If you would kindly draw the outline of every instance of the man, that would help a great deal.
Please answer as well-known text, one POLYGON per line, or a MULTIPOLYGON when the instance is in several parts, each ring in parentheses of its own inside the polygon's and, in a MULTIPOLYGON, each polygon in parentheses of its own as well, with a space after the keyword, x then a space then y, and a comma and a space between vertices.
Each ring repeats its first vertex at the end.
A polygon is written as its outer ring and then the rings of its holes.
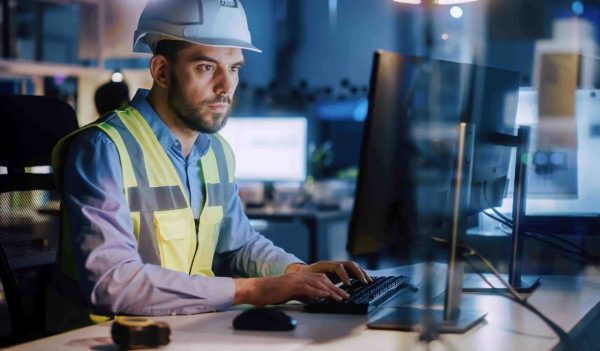
POLYGON ((101 85, 96 91, 94 95, 94 99, 97 112, 101 116, 116 109, 118 109, 126 105, 129 101, 129 90, 128 86, 124 81, 116 82, 112 80, 101 85))
POLYGON ((158 315, 199 313, 224 309, 234 304, 264 305, 281 303, 292 299, 309 300, 322 297, 341 300, 348 295, 332 283, 328 276, 336 276, 347 284, 351 275, 364 282, 372 279, 354 262, 319 262, 308 265, 277 247, 252 229, 242 207, 233 178, 234 159, 228 144, 216 132, 225 125, 243 62, 242 49, 259 51, 252 45, 242 4, 235 0, 150 0, 141 16, 134 40, 134 51, 153 53, 149 69, 154 81, 151 91, 139 90, 129 106, 105 116, 99 121, 62 140, 55 149, 53 162, 58 186, 63 195, 63 228, 55 282, 58 292, 52 292, 48 322, 55 331, 89 323, 88 311, 100 314, 158 315), (243 278, 215 277, 212 270, 214 254, 222 255, 233 274, 243 278))

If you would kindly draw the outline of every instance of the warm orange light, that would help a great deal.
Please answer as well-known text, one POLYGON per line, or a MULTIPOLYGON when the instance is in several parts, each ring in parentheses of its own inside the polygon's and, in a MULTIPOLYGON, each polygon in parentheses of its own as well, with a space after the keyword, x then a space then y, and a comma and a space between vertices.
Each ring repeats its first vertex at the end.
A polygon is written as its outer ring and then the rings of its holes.
POLYGON ((411 4, 420 4, 421 2, 421 0, 394 0, 395 2, 411 4))
MULTIPOLYGON (((479 1, 477 0, 434 0, 435 5, 436 4, 443 5, 449 5, 465 3, 479 1)), ((410 4, 420 4, 422 0, 393 0, 396 2, 410 4)))
POLYGON ((437 4, 442 5, 447 5, 460 4, 465 3, 479 1, 477 0, 437 0, 433 1, 437 4))

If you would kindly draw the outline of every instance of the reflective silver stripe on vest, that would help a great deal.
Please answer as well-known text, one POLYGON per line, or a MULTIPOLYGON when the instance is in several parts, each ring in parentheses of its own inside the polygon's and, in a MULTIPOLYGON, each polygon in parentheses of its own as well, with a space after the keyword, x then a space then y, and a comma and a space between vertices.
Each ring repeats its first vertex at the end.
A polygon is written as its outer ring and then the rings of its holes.
POLYGON ((208 206, 222 206, 220 205, 226 206, 230 198, 233 187, 232 183, 227 183, 223 184, 221 183, 219 184, 207 184, 206 187, 208 195, 208 206))
MULTIPOLYGON (((150 207, 146 210, 142 210, 142 206, 151 206, 154 200, 158 197, 155 194, 149 195, 150 191, 132 190, 137 188, 130 188, 128 191, 128 195, 134 194, 133 202, 129 203, 131 213, 140 211, 140 226, 138 240, 138 251, 143 262, 157 265, 161 265, 157 237, 154 228, 154 210, 150 207)), ((143 153, 141 147, 130 132, 125 126, 118 116, 107 121, 111 125, 118 131, 128 151, 134 171, 137 183, 139 188, 150 189, 143 153)))
POLYGON ((114 127, 119 133, 124 143, 131 160, 136 160, 136 162, 131 161, 132 166, 138 186, 144 187, 148 187, 149 185, 142 148, 117 115, 115 117, 108 120, 107 123, 114 127))
POLYGON ((182 209, 187 207, 186 201, 178 186, 163 186, 161 187, 134 187, 128 189, 129 205, 131 211, 136 212, 146 212, 182 209))
POLYGON ((217 164, 219 175, 219 179, 220 183, 216 184, 206 184, 206 189, 208 197, 208 206, 225 206, 229 201, 233 188, 233 184, 229 182, 229 174, 226 156, 222 145, 219 139, 215 135, 210 135, 211 143, 211 147, 213 150, 217 164))
POLYGON ((211 146, 214 152, 217 163, 218 170, 220 183, 224 184, 228 183, 229 179, 229 174, 226 160, 226 156, 224 151, 223 146, 220 141, 215 135, 211 135, 211 146))

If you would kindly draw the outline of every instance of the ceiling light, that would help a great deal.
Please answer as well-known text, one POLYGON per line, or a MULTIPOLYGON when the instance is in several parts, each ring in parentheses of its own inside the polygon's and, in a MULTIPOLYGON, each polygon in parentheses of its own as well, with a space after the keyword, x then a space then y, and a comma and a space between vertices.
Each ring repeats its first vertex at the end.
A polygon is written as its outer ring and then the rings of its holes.
POLYGON ((478 1, 476 0, 434 0, 435 3, 441 5, 447 5, 460 4, 465 3, 478 1))
POLYGON ((420 4, 421 2, 421 0, 394 0, 395 2, 411 4, 420 4))
POLYGON ((572 10, 575 15, 580 16, 584 13, 584 6, 582 2, 580 1, 573 1, 571 6, 572 10))
POLYGON ((124 78, 122 73, 117 71, 112 74, 111 79, 112 82, 118 82, 116 83, 122 82, 124 78))
POLYGON ((450 14, 453 18, 458 19, 462 17, 463 13, 463 11, 461 7, 455 5, 450 8, 450 14))
MULTIPOLYGON (((478 1, 479 0, 434 0, 432 1, 436 4, 443 5, 448 5, 459 4, 478 1)), ((421 4, 421 0, 393 0, 396 2, 410 4, 421 4)))

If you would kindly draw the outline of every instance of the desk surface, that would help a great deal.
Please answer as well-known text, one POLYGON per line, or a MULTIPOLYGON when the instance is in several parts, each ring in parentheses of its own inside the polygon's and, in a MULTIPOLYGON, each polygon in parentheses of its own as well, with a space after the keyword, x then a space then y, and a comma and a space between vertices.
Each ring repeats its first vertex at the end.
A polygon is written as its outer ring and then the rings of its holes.
MULTIPOLYGON (((172 331, 171 343, 162 350, 278 350, 424 350, 423 345, 419 345, 417 333, 407 332, 371 330, 366 328, 367 316, 325 314, 311 314, 303 312, 301 305, 291 303, 280 307, 299 321, 296 330, 288 332, 237 331, 232 329, 232 321, 242 307, 223 312, 196 315, 159 317, 154 319, 164 321, 170 324, 172 331)), ((485 321, 464 334, 444 334, 440 341, 431 345, 433 350, 550 350, 558 344, 558 337, 534 314, 505 298, 493 295, 464 294, 464 303, 489 312, 485 321)), ((600 277, 567 277, 550 276, 542 278, 542 284, 528 300, 576 339, 589 321, 597 316, 600 305, 600 277)), ((110 322, 77 330, 13 347, 8 350, 117 350, 110 337, 110 322)))

